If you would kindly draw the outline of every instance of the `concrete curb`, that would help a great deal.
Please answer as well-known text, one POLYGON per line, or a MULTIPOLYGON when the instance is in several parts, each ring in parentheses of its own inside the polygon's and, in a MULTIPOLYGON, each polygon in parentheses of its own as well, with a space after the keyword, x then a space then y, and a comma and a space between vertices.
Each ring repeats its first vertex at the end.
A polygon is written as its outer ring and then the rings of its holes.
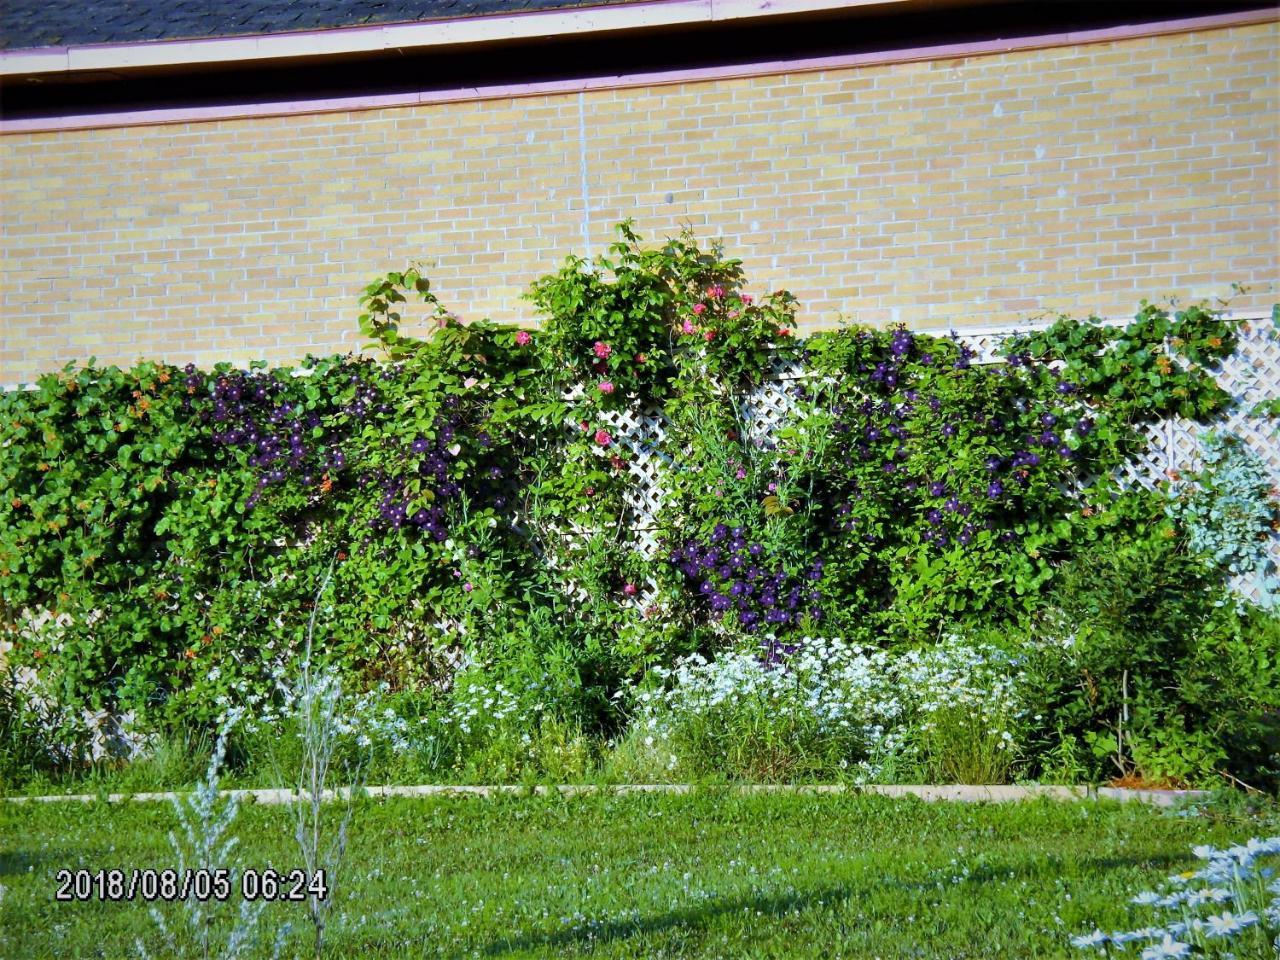
MULTIPOLYGON (((1016 786, 1010 785, 869 785, 848 787, 838 784, 792 785, 734 785, 704 787, 688 784, 627 784, 621 785, 567 784, 553 786, 475 785, 370 786, 363 790, 368 797, 493 797, 505 795, 523 795, 572 797, 601 794, 623 795, 648 793, 685 795, 700 791, 724 791, 739 795, 774 794, 814 795, 843 794, 872 794, 893 797, 913 796, 929 802, 1000 803, 1048 798, 1061 801, 1102 800, 1142 803, 1157 807, 1170 807, 1182 800, 1208 796, 1207 790, 1140 790, 1105 787, 1049 785, 1016 786)), ((285 789, 239 789, 221 791, 221 795, 261 804, 276 805, 297 801, 296 792, 285 789)), ((11 803, 93 802, 104 798, 94 793, 3 798, 11 803)), ((187 795, 173 792, 135 793, 113 793, 105 796, 106 802, 146 801, 171 801, 187 795)), ((349 799, 350 789, 325 790, 323 800, 349 799)))

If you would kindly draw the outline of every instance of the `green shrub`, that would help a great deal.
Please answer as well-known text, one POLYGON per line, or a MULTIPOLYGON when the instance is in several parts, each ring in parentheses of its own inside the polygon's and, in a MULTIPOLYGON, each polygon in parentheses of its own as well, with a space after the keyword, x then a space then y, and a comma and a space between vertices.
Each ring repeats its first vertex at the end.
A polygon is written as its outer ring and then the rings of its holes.
POLYGON ((1147 782, 1213 784, 1226 775, 1269 781, 1275 774, 1275 739, 1277 728, 1276 664, 1280 656, 1277 618, 1254 605, 1239 603, 1223 590, 1222 578, 1186 550, 1167 525, 1154 524, 1148 535, 1100 538, 1061 569, 1047 604, 1032 627, 1037 635, 1030 670, 1038 678, 1043 724, 1039 732, 1045 744, 1088 745, 1091 776, 1137 777, 1147 782))

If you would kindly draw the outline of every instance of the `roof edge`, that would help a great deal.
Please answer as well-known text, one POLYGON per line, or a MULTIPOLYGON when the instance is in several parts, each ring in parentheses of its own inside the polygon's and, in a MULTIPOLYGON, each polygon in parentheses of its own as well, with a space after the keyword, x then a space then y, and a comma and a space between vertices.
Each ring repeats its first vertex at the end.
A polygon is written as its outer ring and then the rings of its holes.
POLYGON ((499 42, 550 36, 564 36, 803 15, 862 7, 903 8, 919 4, 917 0, 678 0, 651 0, 610 6, 592 6, 415 22, 354 26, 280 33, 183 40, 166 40, 34 48, 0 51, 0 77, 44 75, 85 71, 120 71, 141 68, 282 59, 318 59, 328 56, 499 42))
POLYGON ((979 57, 1050 48, 1256 25, 1280 20, 1280 10, 1222 14, 1001 40, 971 41, 888 51, 762 62, 726 67, 711 67, 621 75, 384 95, 365 95, 207 107, 196 106, 12 120, 0 117, 0 136, 246 119, 260 117, 308 115, 485 100, 658 86, 934 60, 979 57))

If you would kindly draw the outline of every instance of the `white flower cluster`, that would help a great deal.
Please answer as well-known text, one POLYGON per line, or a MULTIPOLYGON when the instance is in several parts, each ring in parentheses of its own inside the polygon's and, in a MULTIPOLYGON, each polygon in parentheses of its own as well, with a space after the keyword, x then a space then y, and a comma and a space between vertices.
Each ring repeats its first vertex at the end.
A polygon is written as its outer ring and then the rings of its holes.
POLYGON ((919 716, 920 729, 931 730, 937 716, 943 713, 960 713, 971 721, 982 725, 1001 749, 1008 749, 1015 738, 1009 724, 1022 713, 1020 690, 1021 675, 1017 671, 1017 660, 989 645, 971 645, 956 637, 949 637, 936 647, 925 650, 911 650, 899 655, 895 664, 898 687, 903 697, 908 699, 919 716))
POLYGON ((994 648, 970 645, 952 637, 933 649, 896 654, 831 638, 806 638, 772 664, 753 652, 728 652, 711 661, 697 654, 677 662, 673 670, 658 668, 651 672, 660 685, 633 693, 638 709, 638 722, 654 736, 669 739, 678 726, 717 714, 763 709, 773 718, 805 719, 817 735, 847 740, 850 751, 863 754, 855 769, 855 779, 868 780, 878 775, 888 759, 908 748, 911 725, 928 723, 931 716, 942 709, 969 711, 1004 745, 1013 738, 1003 723, 1021 712, 1017 700, 1017 684, 1009 659, 994 648))
POLYGON ((464 735, 494 736, 500 733, 508 720, 525 721, 539 717, 546 709, 546 704, 540 696, 544 687, 537 683, 531 684, 518 694, 500 681, 491 681, 482 675, 462 676, 455 686, 448 707, 437 715, 423 718, 422 723, 439 725, 443 729, 451 728, 464 735), (531 698, 539 701, 530 705, 531 698))
POLYGON ((1165 924, 1108 933, 1098 930, 1072 938, 1072 944, 1080 948, 1108 949, 1112 945, 1122 948, 1131 943, 1146 943, 1141 952, 1142 960, 1202 956, 1217 947, 1243 949, 1238 938, 1251 936, 1280 953, 1280 877, 1276 877, 1275 860, 1280 858, 1280 836, 1263 839, 1255 838, 1224 850, 1207 845, 1194 847, 1192 852, 1206 864, 1198 870, 1171 876, 1162 890, 1143 892, 1132 898, 1132 903, 1170 912, 1176 917, 1165 924))
MULTIPOLYGON (((364 748, 383 744, 398 753, 410 749, 409 724, 391 708, 384 705, 390 687, 385 682, 356 696, 344 690, 340 672, 330 665, 311 668, 308 674, 312 703, 331 703, 335 723, 334 732, 341 738, 349 738, 364 748)), ((282 724, 295 726, 301 736, 302 686, 299 678, 306 665, 300 663, 296 669, 298 675, 291 674, 282 663, 272 669, 270 677, 274 687, 272 693, 258 693, 248 681, 240 680, 230 686, 239 697, 221 696, 216 700, 225 716, 235 709, 243 714, 240 727, 250 733, 282 724)))

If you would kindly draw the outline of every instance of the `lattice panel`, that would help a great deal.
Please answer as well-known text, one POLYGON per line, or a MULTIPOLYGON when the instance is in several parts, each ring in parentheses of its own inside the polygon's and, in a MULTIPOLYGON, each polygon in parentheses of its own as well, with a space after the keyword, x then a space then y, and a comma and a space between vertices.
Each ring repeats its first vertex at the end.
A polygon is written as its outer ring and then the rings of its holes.
POLYGON ((795 391, 803 381, 799 376, 767 380, 762 386, 744 399, 740 406, 740 415, 749 441, 768 443, 791 418, 797 407, 795 391))
MULTIPOLYGON (((1236 353, 1224 363, 1217 379, 1238 401, 1230 415, 1212 429, 1226 429, 1239 435, 1264 459, 1275 482, 1280 488, 1280 440, 1272 420, 1248 414, 1258 402, 1280 397, 1280 341, 1271 322, 1263 320, 1244 330, 1236 353)), ((637 550, 650 559, 659 549, 654 532, 663 501, 664 475, 670 466, 670 457, 662 449, 666 435, 665 420, 660 410, 612 411, 604 415, 616 443, 627 452, 628 468, 634 482, 626 493, 627 517, 637 550)), ((1185 472, 1199 467, 1199 436, 1206 428, 1179 419, 1155 424, 1145 429, 1150 445, 1120 470, 1123 481, 1153 489, 1173 471, 1185 472)), ((761 387, 743 400, 740 413, 748 440, 768 442, 793 415, 797 405, 795 390, 811 376, 800 363, 778 364, 761 387)), ((1015 327, 966 330, 958 338, 973 350, 975 363, 1003 362, 997 350, 1010 334, 1044 328, 1045 323, 1015 327)), ((1238 581, 1235 586, 1243 595, 1260 598, 1259 584, 1238 581)), ((1270 557, 1280 567, 1280 537, 1272 536, 1268 549, 1270 557)), ((650 585, 636 602, 649 603, 653 593, 650 585)), ((924 333, 947 335, 953 331, 935 330, 924 333)))
MULTIPOLYGON (((1223 363, 1217 382, 1237 399, 1235 406, 1221 424, 1206 428, 1181 418, 1163 424, 1163 436, 1153 440, 1152 449, 1160 449, 1163 471, 1188 472, 1200 468, 1199 435, 1210 429, 1233 433, 1241 437, 1265 462, 1274 485, 1280 489, 1280 436, 1274 420, 1249 413, 1259 402, 1280 398, 1280 333, 1268 322, 1259 322, 1242 334, 1237 351, 1223 363)), ((1262 585, 1250 578, 1236 578, 1233 585, 1238 592, 1254 599, 1261 599, 1262 585)), ((1273 565, 1280 568, 1280 535, 1273 534, 1268 540, 1267 553, 1273 565)))

